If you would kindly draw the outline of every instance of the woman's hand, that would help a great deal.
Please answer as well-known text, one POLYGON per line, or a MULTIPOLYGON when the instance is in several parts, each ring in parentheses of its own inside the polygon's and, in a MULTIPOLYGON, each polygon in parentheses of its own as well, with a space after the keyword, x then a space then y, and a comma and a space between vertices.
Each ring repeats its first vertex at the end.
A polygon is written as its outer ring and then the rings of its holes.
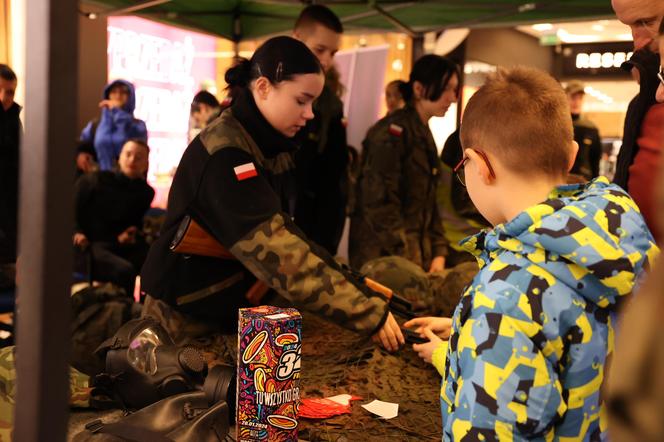
POLYGON ((389 312, 387 318, 387 319, 382 327, 372 338, 375 343, 379 344, 388 351, 393 352, 399 349, 399 347, 405 343, 405 340, 398 324, 394 318, 391 312, 389 312))
POLYGON ((118 242, 121 244, 134 244, 136 241, 136 234, 138 229, 134 226, 131 226, 128 228, 117 237, 118 242))
POLYGON ((445 257, 443 256, 436 256, 438 257, 434 257, 431 263, 428 273, 431 273, 443 271, 445 268, 445 257))
POLYGON ((440 338, 429 329, 424 329, 424 334, 429 340, 429 342, 421 344, 413 344, 413 349, 418 355, 421 358, 426 362, 431 363, 433 353, 439 346, 442 341, 440 338))
POLYGON ((89 245, 89 241, 84 233, 75 233, 73 237, 73 242, 74 246, 84 249, 89 245))
POLYGON ((448 339, 451 333, 452 326, 452 322, 451 318, 439 317, 420 317, 409 320, 403 325, 408 328, 417 327, 414 331, 418 333, 423 337, 427 337, 426 330, 428 330, 436 334, 441 339, 448 339))

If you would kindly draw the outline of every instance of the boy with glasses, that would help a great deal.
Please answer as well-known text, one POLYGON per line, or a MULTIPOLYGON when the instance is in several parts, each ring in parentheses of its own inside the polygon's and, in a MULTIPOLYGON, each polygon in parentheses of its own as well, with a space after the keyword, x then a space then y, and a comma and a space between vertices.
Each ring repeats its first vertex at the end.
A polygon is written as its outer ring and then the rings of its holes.
POLYGON ((515 68, 494 73, 468 102, 460 132, 465 157, 456 168, 478 210, 495 227, 465 239, 462 246, 477 257, 481 269, 461 298, 452 318, 418 318, 405 323, 430 339, 429 343, 413 346, 424 359, 432 361, 443 377, 441 396, 444 440, 583 440, 604 438, 606 425, 600 391, 608 359, 613 351, 613 328, 611 315, 620 301, 630 294, 637 279, 659 251, 634 201, 620 188, 601 177, 585 184, 565 185, 567 172, 573 165, 577 150, 566 96, 559 83, 543 72, 529 68, 515 68))

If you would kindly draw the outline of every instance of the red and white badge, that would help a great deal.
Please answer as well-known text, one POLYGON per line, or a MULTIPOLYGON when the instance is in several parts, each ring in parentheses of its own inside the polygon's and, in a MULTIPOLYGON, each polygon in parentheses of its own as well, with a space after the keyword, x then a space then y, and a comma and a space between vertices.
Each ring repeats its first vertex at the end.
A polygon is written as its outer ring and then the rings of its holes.
POLYGON ((235 166, 234 171, 239 182, 240 181, 253 177, 257 176, 257 171, 253 162, 250 162, 236 167, 235 166))
POLYGON ((403 128, 400 126, 395 124, 391 124, 389 127, 389 133, 393 135, 394 136, 401 136, 403 132, 403 128))

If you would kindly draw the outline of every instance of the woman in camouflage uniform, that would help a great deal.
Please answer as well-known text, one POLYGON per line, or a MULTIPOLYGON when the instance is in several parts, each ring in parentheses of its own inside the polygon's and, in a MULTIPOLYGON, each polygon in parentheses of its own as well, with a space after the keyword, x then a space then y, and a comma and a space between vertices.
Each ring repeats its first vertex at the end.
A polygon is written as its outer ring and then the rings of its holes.
MULTIPOLYGON (((342 326, 374 338, 387 348, 395 350, 404 340, 397 323, 389 312, 386 300, 353 279, 324 249, 309 241, 292 222, 294 191, 292 179, 294 136, 313 116, 312 104, 323 88, 324 78, 319 61, 304 44, 289 37, 275 37, 262 45, 249 60, 244 60, 226 73, 226 81, 232 88, 233 104, 191 142, 182 157, 170 191, 167 216, 160 238, 153 244, 142 272, 142 288, 147 294, 146 309, 158 299, 161 311, 165 305, 176 314, 216 325, 229 334, 237 332, 237 309, 249 305, 246 294, 258 279, 295 305, 317 313, 342 326), (236 260, 175 253, 169 246, 185 216, 190 216, 232 254, 236 260)), ((170 314, 158 318, 169 331, 170 314)), ((260 302, 270 303, 269 295, 260 302)))
POLYGON ((456 102, 459 77, 458 66, 449 59, 435 55, 425 55, 416 62, 410 75, 409 87, 405 88, 407 105, 377 122, 368 132, 363 144, 363 164, 358 182, 356 210, 352 217, 349 250, 352 265, 357 268, 369 260, 382 256, 396 255, 405 257, 428 271, 441 271, 445 265, 446 244, 441 217, 436 204, 436 191, 439 182, 440 166, 437 150, 428 122, 430 117, 443 117, 451 104, 456 102))

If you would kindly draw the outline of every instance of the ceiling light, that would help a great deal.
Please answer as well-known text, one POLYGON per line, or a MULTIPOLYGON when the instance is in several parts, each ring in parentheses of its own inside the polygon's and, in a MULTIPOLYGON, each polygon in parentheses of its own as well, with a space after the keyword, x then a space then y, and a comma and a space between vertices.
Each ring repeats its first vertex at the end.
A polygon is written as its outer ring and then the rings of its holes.
POLYGON ((632 41, 633 39, 633 37, 631 33, 621 33, 623 34, 618 34, 615 36, 618 41, 632 41))
POLYGON ((540 24, 536 24, 532 26, 532 30, 533 29, 536 31, 542 32, 546 31, 551 30, 553 29, 553 25, 549 23, 544 23, 540 24))
POLYGON ((596 35, 587 35, 573 34, 569 32, 564 29, 558 29, 557 35, 562 42, 567 43, 581 43, 596 42, 600 40, 600 36, 596 35))
POLYGON ((605 28, 604 26, 599 24, 594 24, 596 25, 592 25, 591 28, 594 31, 598 32, 602 32, 606 29, 605 28))

